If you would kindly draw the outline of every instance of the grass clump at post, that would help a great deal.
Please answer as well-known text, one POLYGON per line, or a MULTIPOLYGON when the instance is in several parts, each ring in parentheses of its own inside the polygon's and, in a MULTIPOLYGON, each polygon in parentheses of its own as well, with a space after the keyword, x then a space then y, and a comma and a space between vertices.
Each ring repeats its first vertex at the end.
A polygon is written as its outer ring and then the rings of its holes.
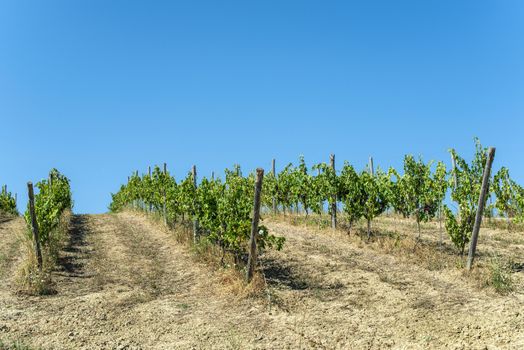
POLYGON ((511 264, 509 261, 505 260, 498 256, 494 256, 489 262, 488 265, 488 269, 489 273, 486 281, 486 285, 493 287, 495 291, 499 294, 504 295, 508 294, 514 290, 514 283, 512 273, 511 264))
MULTIPOLYGON (((26 236, 27 256, 19 271, 17 281, 22 292, 30 294, 54 294, 53 284, 51 278, 51 272, 56 265, 62 247, 68 234, 70 221, 72 214, 71 210, 73 205, 69 179, 55 169, 51 169, 48 178, 37 183, 36 187, 39 191, 34 197, 34 223, 38 232, 38 242, 41 249, 41 261, 37 253, 35 241, 32 213, 30 209, 30 202, 24 216, 28 227, 26 236)), ((30 190, 30 197, 32 193, 32 184, 30 190)))

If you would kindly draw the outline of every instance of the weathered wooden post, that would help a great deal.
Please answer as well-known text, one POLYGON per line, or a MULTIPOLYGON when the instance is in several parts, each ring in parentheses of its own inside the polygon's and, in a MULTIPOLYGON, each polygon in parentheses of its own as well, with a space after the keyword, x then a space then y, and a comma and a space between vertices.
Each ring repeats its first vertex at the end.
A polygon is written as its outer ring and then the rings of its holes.
POLYGON ((438 208, 439 214, 439 225, 440 241, 439 241, 441 248, 443 244, 443 238, 442 221, 442 203, 439 204, 439 210, 438 208))
MULTIPOLYGON (((324 210, 324 204, 322 200, 321 199, 319 204, 320 206, 320 211, 319 209, 320 215, 321 217, 324 210)), ((319 167, 317 170, 317 176, 320 176, 321 174, 321 170, 319 167)), ((318 224, 320 225, 320 223, 318 224)), ((320 226, 318 227, 320 228, 320 226)))
MULTIPOLYGON (((139 201, 141 200, 137 199, 133 201, 135 202, 134 205, 135 209, 138 209, 139 207, 139 201)), ((138 170, 136 170, 134 176, 135 174, 135 176, 137 179, 139 175, 138 174, 138 170)))
POLYGON ((480 196, 479 197, 478 206, 470 244, 467 262, 467 270, 471 270, 474 258, 481 223, 485 205, 487 192, 488 192, 490 176, 491 169, 495 154, 495 148, 491 146, 488 150, 488 155, 487 160, 483 174, 480 196))
MULTIPOLYGON (((273 196, 272 200, 273 214, 277 214, 277 200, 275 196, 273 196)), ((276 159, 273 159, 272 162, 272 173, 273 177, 275 180, 276 182, 276 159)))
MULTIPOLYGON (((151 182, 152 178, 152 175, 151 166, 148 166, 148 171, 149 179, 151 182)), ((153 206, 152 203, 149 203, 149 211, 151 214, 153 210, 153 206)))
POLYGON ((164 180, 163 183, 163 211, 164 223, 167 227, 168 222, 167 215, 167 199, 166 192, 165 183, 167 179, 167 164, 165 163, 164 162, 163 167, 164 180))
MULTIPOLYGON (((374 177, 374 165, 373 158, 371 155, 369 158, 369 168, 368 170, 371 177, 374 177)), ((370 240, 371 236, 371 220, 367 220, 367 237, 368 241, 370 240)))
POLYGON ((256 242, 258 234, 258 227, 260 216, 260 207, 262 187, 263 182, 264 170, 259 167, 256 171, 256 178, 255 187, 254 202, 253 217, 252 221, 249 247, 249 251, 247 271, 247 275, 246 275, 248 283, 252 280, 257 260, 257 249, 256 242))
MULTIPOLYGON (((199 238, 198 229, 198 221, 195 216, 193 219, 193 233, 194 243, 198 243, 197 242, 199 238)), ((193 165, 192 170, 193 184, 196 191, 197 188, 197 174, 196 165, 193 165)))
POLYGON ((31 221, 31 226, 34 242, 35 253, 37 258, 38 269, 41 271, 42 269, 43 262, 40 244, 39 237, 39 232, 37 220, 35 211, 34 200, 34 194, 32 181, 27 183, 28 188, 29 206, 29 210, 31 221))
POLYGON ((457 168, 456 159, 453 152, 451 153, 452 169, 454 181, 454 189, 456 190, 458 187, 458 178, 456 170, 457 168))
MULTIPOLYGON (((335 230, 337 225, 337 198, 336 193, 333 193, 332 197, 331 210, 331 225, 333 230, 335 230)), ((335 162, 335 155, 331 153, 330 158, 330 165, 336 177, 335 162)))

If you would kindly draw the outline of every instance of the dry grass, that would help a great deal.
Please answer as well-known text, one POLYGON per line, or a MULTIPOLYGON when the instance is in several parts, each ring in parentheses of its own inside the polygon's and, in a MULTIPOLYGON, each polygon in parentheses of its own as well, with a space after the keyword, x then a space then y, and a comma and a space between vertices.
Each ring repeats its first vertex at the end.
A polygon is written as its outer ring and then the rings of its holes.
POLYGON ((376 220, 373 224, 371 237, 368 241, 365 223, 361 222, 354 224, 350 234, 348 222, 343 218, 338 219, 339 228, 335 231, 330 228, 330 219, 326 214, 321 217, 316 216, 291 215, 285 216, 270 216, 271 220, 283 222, 296 226, 305 226, 325 235, 335 235, 350 241, 361 248, 366 248, 396 256, 403 261, 423 266, 429 270, 440 270, 460 265, 463 258, 457 254, 450 245, 445 243, 441 245, 436 239, 432 240, 423 237, 420 241, 416 237, 416 225, 398 217, 389 217, 384 221, 376 220), (324 228, 318 229, 319 226, 324 228))
MULTIPOLYGON (((499 295, 507 295, 514 291, 518 283, 512 271, 512 262, 510 259, 499 256, 492 256, 478 263, 476 268, 472 270, 469 274, 470 279, 475 280, 479 288, 489 288, 499 295)), ((465 275, 469 273, 464 271, 465 275)))
POLYGON ((509 232, 524 232, 524 223, 520 222, 510 221, 504 218, 491 218, 493 219, 483 220, 482 226, 487 228, 499 230, 509 232))
POLYGON ((164 224, 162 216, 157 213, 146 213, 142 211, 132 211, 133 215, 139 216, 148 220, 156 229, 167 232, 173 236, 177 242, 185 246, 191 251, 193 260, 198 263, 201 263, 214 270, 217 275, 220 285, 217 292, 225 296, 232 297, 238 300, 249 298, 260 297, 264 295, 268 296, 269 292, 263 275, 260 271, 256 271, 251 283, 246 283, 245 274, 245 266, 236 262, 233 254, 222 250, 222 248, 204 238, 197 243, 193 243, 193 233, 192 222, 178 222, 172 223, 169 228, 164 224))
POLYGON ((249 284, 245 282, 245 275, 242 271, 235 269, 223 269, 218 272, 218 277, 221 287, 218 291, 226 297, 230 297, 232 296, 239 300, 250 298, 258 298, 268 294, 267 286, 263 274, 258 271, 254 274, 252 281, 249 284))
POLYGON ((15 280, 20 293, 31 295, 46 295, 55 293, 55 288, 52 278, 52 272, 56 266, 60 251, 65 246, 69 232, 69 228, 72 216, 71 210, 67 210, 62 214, 58 227, 50 233, 48 243, 42 247, 42 270, 38 270, 37 260, 32 236, 28 228, 22 238, 24 245, 25 255, 16 274, 15 280))
MULTIPOLYGON (((334 236, 350 242, 360 248, 370 249, 377 252, 395 256, 401 262, 416 265, 431 271, 454 270, 459 271, 464 269, 467 256, 461 256, 449 240, 444 228, 440 231, 438 222, 431 222, 422 225, 422 238, 418 240, 416 224, 412 220, 403 218, 394 214, 384 215, 373 221, 371 239, 367 240, 366 222, 358 222, 354 224, 350 235, 348 222, 343 215, 339 215, 337 231, 332 229, 329 216, 287 214, 286 216, 268 214, 270 221, 282 222, 295 226, 307 227, 319 234, 334 236), (440 243, 441 233, 443 239, 440 243)), ((521 278, 517 279, 511 268, 512 252, 506 250, 509 245, 522 245, 524 242, 521 237, 522 233, 519 226, 513 226, 513 233, 498 229, 501 220, 492 220, 492 224, 482 226, 489 232, 484 232, 483 250, 477 253, 474 270, 468 274, 464 271, 461 275, 466 282, 470 282, 478 289, 490 288, 499 294, 507 294, 514 290, 521 278), (496 229, 489 231, 490 226, 495 224, 496 229)))

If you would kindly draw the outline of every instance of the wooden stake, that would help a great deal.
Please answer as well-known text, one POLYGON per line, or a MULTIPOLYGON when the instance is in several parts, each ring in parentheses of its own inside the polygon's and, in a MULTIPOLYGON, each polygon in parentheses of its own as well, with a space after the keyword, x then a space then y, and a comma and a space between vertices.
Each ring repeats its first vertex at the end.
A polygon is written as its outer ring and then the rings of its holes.
MULTIPOLYGON (((335 230, 337 225, 337 205, 336 201, 337 201, 336 193, 334 193, 332 197, 331 212, 331 224, 333 230, 335 230)), ((330 165, 336 175, 335 168, 335 155, 331 153, 330 158, 330 165)))
MULTIPOLYGON (((369 158, 369 174, 372 176, 370 177, 374 177, 374 165, 373 158, 371 155, 369 158)), ((371 220, 367 220, 367 239, 370 240, 371 234, 371 220)))
MULTIPOLYGON (((197 242, 199 238, 198 231, 198 220, 195 218, 194 217, 193 224, 193 233, 194 243, 196 243, 197 242)), ((192 170, 193 184, 196 191, 197 188, 197 174, 196 165, 193 165, 192 170)))
POLYGON ((31 221, 31 225, 34 242, 35 253, 37 258, 38 269, 41 271, 42 269, 43 262, 40 244, 39 237, 39 232, 37 220, 35 212, 34 199, 34 194, 32 181, 27 183, 28 188, 29 204, 29 210, 31 221))
POLYGON ((495 148, 491 146, 488 150, 488 156, 487 160, 483 174, 482 184, 475 221, 473 229, 471 241, 469 249, 467 264, 467 271, 471 270, 474 258, 481 223, 485 205, 486 199, 486 194, 488 190, 489 186, 489 182, 491 169, 495 154, 495 148))
POLYGON ((256 171, 257 175, 255 185, 254 203, 253 216, 251 228, 250 242, 249 247, 250 247, 248 259, 247 274, 246 276, 248 284, 252 280, 254 272, 255 267, 257 262, 257 249, 256 244, 258 233, 258 227, 260 216, 260 207, 262 187, 263 182, 264 170, 259 167, 256 171))
POLYGON ((440 246, 444 245, 443 244, 443 238, 442 221, 442 203, 440 203, 439 206, 439 224, 440 242, 440 246))
MULTIPOLYGON (((152 180, 152 175, 151 166, 148 166, 148 171, 149 179, 152 180)), ((149 205, 149 212, 151 213, 153 210, 153 206, 151 202, 149 205)))
MULTIPOLYGON (((323 204, 324 204, 322 200, 320 200, 320 215, 322 215, 324 207, 323 204)), ((317 170, 317 176, 320 176, 321 174, 321 170, 319 167, 317 170)))
POLYGON ((451 153, 452 169, 454 177, 454 189, 457 189, 458 187, 458 178, 456 170, 457 166, 456 164, 456 160, 453 153, 451 153))
MULTIPOLYGON (((142 207, 143 199, 144 198, 140 197, 139 198, 137 201, 136 205, 137 209, 143 209, 142 207)), ((136 170, 136 174, 137 178, 141 179, 141 176, 140 178, 138 170, 136 170)))
MULTIPOLYGON (((165 186, 163 186, 163 211, 164 223, 167 227, 168 222, 167 217, 167 199, 165 186)), ((163 165, 163 173, 166 177, 167 173, 167 165, 165 162, 163 165)))
MULTIPOLYGON (((275 196, 273 196, 272 201, 273 210, 273 214, 276 214, 277 212, 277 201, 275 196)), ((272 162, 272 173, 274 178, 276 179, 276 159, 273 159, 272 162)))

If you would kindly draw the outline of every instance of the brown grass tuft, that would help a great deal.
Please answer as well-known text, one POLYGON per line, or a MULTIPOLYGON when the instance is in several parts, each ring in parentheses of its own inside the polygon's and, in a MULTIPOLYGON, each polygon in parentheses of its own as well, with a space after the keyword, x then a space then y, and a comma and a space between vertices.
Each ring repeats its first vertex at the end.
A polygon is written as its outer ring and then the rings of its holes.
POLYGON ((52 280, 52 272, 55 268, 57 263, 60 251, 66 244, 69 232, 72 215, 71 210, 67 210, 62 213, 58 227, 50 233, 49 240, 46 245, 42 246, 42 250, 43 266, 41 272, 38 268, 32 235, 29 229, 27 229, 23 238, 25 249, 25 256, 21 263, 15 279, 20 293, 32 295, 46 295, 55 293, 54 284, 52 280))

